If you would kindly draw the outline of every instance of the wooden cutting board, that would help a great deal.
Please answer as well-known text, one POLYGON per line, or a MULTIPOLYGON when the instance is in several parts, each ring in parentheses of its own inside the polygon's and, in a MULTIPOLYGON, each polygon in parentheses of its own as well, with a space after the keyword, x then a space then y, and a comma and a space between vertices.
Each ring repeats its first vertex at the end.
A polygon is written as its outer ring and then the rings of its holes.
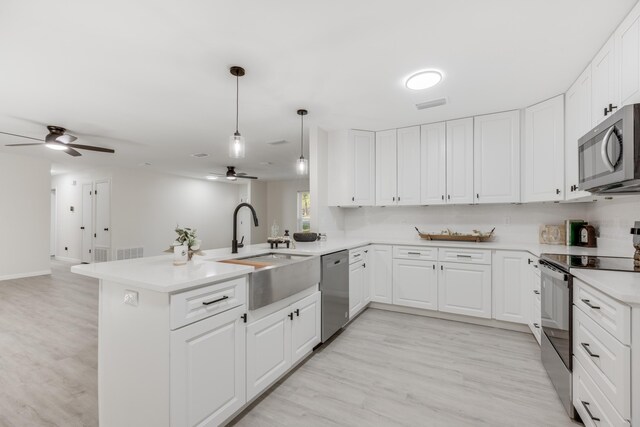
POLYGON ((263 268, 273 265, 271 264, 266 262, 262 262, 250 261, 239 259, 235 259, 237 260, 227 260, 219 261, 219 262, 224 263, 253 266, 255 269, 263 268))

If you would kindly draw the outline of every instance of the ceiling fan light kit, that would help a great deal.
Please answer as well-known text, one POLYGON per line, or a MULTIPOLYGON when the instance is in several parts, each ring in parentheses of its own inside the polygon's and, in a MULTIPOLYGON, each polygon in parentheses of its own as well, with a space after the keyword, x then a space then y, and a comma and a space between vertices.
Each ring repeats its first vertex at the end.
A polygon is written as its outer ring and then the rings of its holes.
POLYGON ((304 157, 303 152, 304 130, 304 116, 308 114, 308 111, 304 109, 298 109, 297 112, 301 119, 301 137, 300 141, 301 145, 301 153, 300 157, 297 161, 296 166, 296 173, 299 175, 304 176, 308 174, 308 160, 304 157))
POLYGON ((77 144, 71 143, 78 139, 77 137, 66 133, 66 129, 58 126, 47 126, 49 133, 45 136, 44 140, 28 136, 15 134, 6 132, 0 132, 2 134, 40 141, 42 141, 38 143, 8 144, 5 146, 26 146, 43 145, 51 150, 63 151, 67 154, 76 157, 82 156, 80 155, 82 154, 75 149, 87 150, 108 153, 115 153, 114 149, 110 149, 101 147, 77 144))
POLYGON ((239 77, 245 76, 245 72, 244 68, 237 66, 232 66, 230 69, 230 73, 236 77, 236 130, 229 140, 229 158, 245 158, 245 142, 244 138, 240 133, 238 129, 239 109, 239 77))

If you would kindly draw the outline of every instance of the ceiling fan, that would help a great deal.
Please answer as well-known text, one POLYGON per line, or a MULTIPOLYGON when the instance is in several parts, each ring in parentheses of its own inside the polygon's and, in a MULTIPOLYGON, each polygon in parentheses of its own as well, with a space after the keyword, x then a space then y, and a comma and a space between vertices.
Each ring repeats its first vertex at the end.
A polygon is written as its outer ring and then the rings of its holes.
POLYGON ((64 151, 68 154, 75 157, 80 156, 82 154, 75 149, 77 149, 94 151, 106 153, 115 153, 115 150, 101 147, 77 144, 72 143, 78 139, 76 136, 66 133, 66 129, 58 126, 47 126, 49 133, 45 136, 44 140, 37 138, 0 131, 0 134, 4 134, 38 141, 41 141, 37 143, 7 144, 5 146, 28 146, 43 145, 54 150, 64 151))
POLYGON ((235 166, 227 166, 227 172, 224 174, 215 173, 211 173, 212 177, 213 176, 225 177, 227 180, 234 181, 240 178, 241 179, 258 179, 258 177, 246 175, 248 174, 241 172, 236 172, 235 170, 235 166))

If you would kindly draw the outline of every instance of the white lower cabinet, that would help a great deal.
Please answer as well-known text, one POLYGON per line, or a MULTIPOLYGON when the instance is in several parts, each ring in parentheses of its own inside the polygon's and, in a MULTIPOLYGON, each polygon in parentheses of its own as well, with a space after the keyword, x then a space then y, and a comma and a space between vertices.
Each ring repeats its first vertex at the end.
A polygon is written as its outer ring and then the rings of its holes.
POLYGON ((527 254, 527 267, 525 271, 525 281, 527 285, 528 299, 529 299, 528 306, 530 309, 528 316, 528 324, 530 329, 540 346, 541 342, 541 273, 538 267, 538 258, 527 254))
POLYGON ((392 274, 393 264, 392 253, 392 246, 384 245, 372 245, 369 250, 367 263, 370 276, 371 301, 376 302, 389 304, 393 303, 392 298, 392 283, 393 279, 392 274))
POLYGON ((364 260, 359 260, 349 265, 349 317, 352 318, 364 308, 364 296, 365 274, 365 264, 364 260))
POLYGON ((528 270, 527 260, 530 259, 528 253, 517 251, 495 251, 492 257, 492 274, 493 318, 499 320, 525 324, 529 322, 529 313, 533 296, 530 290, 530 284, 527 276, 528 270))
POLYGON ((321 338, 320 299, 320 291, 250 324, 246 328, 246 365, 247 385, 246 389, 247 401, 252 399, 272 384, 294 364, 305 356, 319 343, 321 338))
POLYGON ((491 266, 470 264, 444 262, 440 264, 438 283, 438 311, 486 318, 491 318, 492 312, 491 289, 491 266))
POLYGON ((431 261, 408 259, 393 259, 393 304, 426 309, 437 310, 438 283, 437 280, 436 263, 431 261))
POLYGON ((245 404, 245 332, 246 326, 241 318, 245 308, 241 306, 171 332, 171 426, 218 426, 245 404))

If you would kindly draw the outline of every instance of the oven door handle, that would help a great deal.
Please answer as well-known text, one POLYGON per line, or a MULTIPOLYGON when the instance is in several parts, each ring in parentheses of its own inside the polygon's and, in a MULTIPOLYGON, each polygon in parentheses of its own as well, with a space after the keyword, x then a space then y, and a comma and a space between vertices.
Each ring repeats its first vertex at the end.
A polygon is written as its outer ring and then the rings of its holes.
POLYGON ((612 135, 617 139, 617 135, 614 133, 615 125, 609 128, 606 133, 602 141, 601 148, 601 156, 604 163, 607 168, 610 172, 615 172, 615 167, 612 163, 608 155, 608 149, 610 140, 612 135))
POLYGON ((546 264, 540 263, 539 265, 543 273, 548 275, 554 278, 562 281, 567 282, 568 280, 567 274, 557 271, 548 267, 546 264))

